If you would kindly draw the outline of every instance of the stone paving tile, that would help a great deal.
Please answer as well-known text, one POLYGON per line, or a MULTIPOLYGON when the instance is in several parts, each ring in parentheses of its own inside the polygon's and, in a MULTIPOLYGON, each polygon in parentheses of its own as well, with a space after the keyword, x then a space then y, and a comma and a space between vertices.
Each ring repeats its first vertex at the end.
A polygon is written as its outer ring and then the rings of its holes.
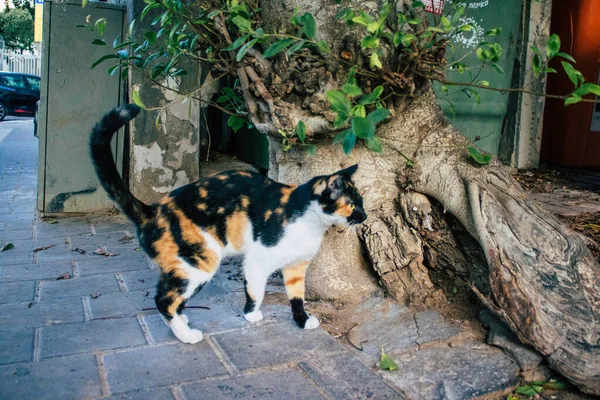
POLYGON ((0 304, 33 301, 35 293, 36 282, 30 281, 28 282, 16 282, 0 283, 0 304))
POLYGON ((418 336, 415 341, 421 345, 427 343, 441 341, 447 341, 461 333, 459 328, 446 322, 438 310, 428 310, 415 315, 416 324, 418 329, 418 336))
POLYGON ((0 398, 5 399, 59 399, 63 400, 89 398, 96 398, 101 396, 101 388, 95 355, 76 355, 45 360, 35 363, 15 364, 0 367, 0 398))
POLYGON ((316 399, 325 399, 297 369, 287 369, 278 371, 272 371, 244 376, 239 376, 231 379, 204 381, 180 387, 187 400, 222 399, 277 399, 296 400, 305 399, 309 400, 316 399))
POLYGON ((31 249, 21 250, 16 247, 10 250, 1 252, 0 255, 0 266, 9 266, 21 264, 33 264, 34 260, 34 254, 31 249))
POLYGON ((214 335, 212 337, 224 351, 230 361, 241 370, 279 364, 311 358, 323 353, 344 352, 345 348, 322 329, 312 330, 303 330, 291 323, 278 323, 253 327, 243 330, 214 335))
POLYGON ((8 232, 3 231, 4 224, 0 222, 0 242, 11 242, 15 240, 25 240, 32 239, 33 235, 33 230, 32 228, 21 230, 11 230, 8 232))
POLYGON ((109 385, 112 393, 128 392, 134 390, 189 381, 194 381, 204 378, 227 374, 226 370, 206 340, 194 345, 184 344, 178 344, 155 347, 141 348, 129 351, 106 355, 104 359, 104 367, 106 368, 109 385))
POLYGON ((125 231, 118 231, 116 232, 103 234, 71 236, 70 239, 72 248, 79 247, 87 250, 92 251, 103 245, 110 247, 115 246, 131 245, 132 248, 140 246, 134 232, 129 232, 129 236, 125 231), (125 238, 132 237, 129 239, 125 238))
POLYGON ((40 292, 39 296, 41 301, 52 298, 58 298, 80 296, 85 296, 95 294, 105 295, 111 293, 121 291, 116 278, 114 274, 103 274, 99 275, 93 275, 65 280, 44 281, 40 283, 40 292))
POLYGON ((68 236, 70 237, 80 235, 92 234, 89 225, 85 223, 75 224, 63 222, 66 220, 56 220, 59 222, 55 224, 50 224, 46 222, 40 221, 36 224, 36 235, 37 239, 43 239, 61 237, 63 238, 68 236))
POLYGON ((358 399, 398 399, 403 398, 400 394, 387 385, 384 379, 374 373, 357 359, 349 353, 345 353, 326 357, 322 357, 300 362, 299 364, 306 374, 333 399, 343 399, 347 398, 358 399))
POLYGON ((2 326, 7 328, 0 329, 0 364, 4 364, 31 361, 33 356, 34 338, 35 333, 33 328, 8 328, 9 324, 3 324, 2 326))
POLYGON ((117 394, 109 397, 105 400, 175 400, 169 388, 155 388, 155 389, 134 391, 125 393, 117 394))
POLYGON ((502 392, 515 386, 519 381, 518 377, 519 367, 507 356, 501 350, 478 344, 479 348, 459 347, 426 348, 416 352, 409 352, 393 357, 399 369, 382 375, 411 398, 419 399, 424 398, 433 400, 442 399, 467 399, 480 397, 498 392, 502 392))
POLYGON ((25 264, 4 266, 0 271, 0 281, 22 281, 31 280, 54 279, 66 273, 73 274, 73 268, 71 262, 63 262, 61 263, 25 264))
POLYGON ((141 270, 125 272, 122 275, 124 283, 128 291, 147 290, 155 290, 160 274, 159 270, 155 269, 145 269, 141 270))
POLYGON ((112 293, 100 296, 97 298, 89 298, 90 310, 91 318, 94 319, 112 317, 116 317, 133 316, 143 311, 143 309, 150 309, 154 310, 156 308, 154 299, 155 293, 148 291, 137 291, 131 292, 112 293))
POLYGON ((78 261, 84 264, 89 261, 95 262, 98 260, 107 259, 109 258, 114 260, 119 257, 126 259, 133 257, 136 259, 141 259, 142 253, 141 251, 135 251, 133 246, 129 245, 113 246, 107 246, 107 250, 112 254, 116 254, 116 256, 107 257, 102 255, 95 254, 94 251, 100 248, 100 246, 88 247, 82 249, 87 252, 84 255, 79 252, 70 250, 64 243, 62 245, 56 246, 43 251, 38 252, 38 263, 62 260, 69 260, 78 261))
POLYGON ((35 220, 35 214, 33 213, 21 213, 17 214, 0 214, 0 223, 3 222, 10 222, 11 224, 16 222, 19 223, 29 223, 33 225, 33 221, 35 220))
POLYGON ((41 354, 43 358, 103 350, 116 349, 147 344, 142 331, 136 318, 125 318, 84 322, 80 323, 55 325, 42 328, 41 343, 41 354))
MULTIPOLYGON (((147 264, 141 251, 129 251, 122 253, 116 253, 120 255, 113 257, 108 257, 96 255, 84 259, 78 260, 78 267, 81 275, 102 274, 112 272, 121 272, 150 269, 149 265, 147 264)), ((113 251, 113 249, 109 247, 108 251, 113 251)))
MULTIPOLYGON (((213 302, 209 304, 210 310, 198 309, 186 309, 182 312, 189 318, 191 328, 199 329, 205 334, 211 334, 247 326, 249 323, 245 320, 241 314, 235 312, 228 303, 224 302, 218 303, 213 302)), ((151 334, 155 342, 160 343, 175 340, 177 340, 170 329, 159 314, 143 316, 151 334)))
POLYGON ((66 299, 60 299, 48 300, 38 303, 17 303, 0 305, 0 326, 22 326, 33 327, 51 324, 75 322, 83 321, 84 317, 83 306, 81 300, 66 299))
MULTIPOLYGON (((29 230, 33 229, 33 223, 29 221, 25 222, 19 221, 10 221, 5 223, 6 229, 5 227, 6 232, 9 232, 19 230, 29 230)), ((4 223, 0 222, 0 226, 4 223)))

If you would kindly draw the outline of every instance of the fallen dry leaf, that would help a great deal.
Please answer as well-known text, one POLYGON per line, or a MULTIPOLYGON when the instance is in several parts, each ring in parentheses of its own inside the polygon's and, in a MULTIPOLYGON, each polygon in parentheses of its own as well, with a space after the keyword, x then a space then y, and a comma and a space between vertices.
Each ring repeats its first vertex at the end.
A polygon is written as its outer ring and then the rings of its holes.
POLYGON ((65 273, 56 278, 55 280, 66 280, 71 279, 71 277, 70 273, 66 272, 68 273, 65 273))
POLYGON ((46 250, 50 248, 57 246, 55 245, 44 245, 46 246, 41 246, 34 249, 34 253, 36 253, 40 251, 46 250))
POLYGON ((128 233, 126 233, 120 240, 119 238, 119 242, 125 244, 125 243, 129 243, 133 242, 133 241, 135 237, 132 235, 128 233))
POLYGON ((95 251, 94 252, 95 254, 104 256, 109 257, 113 256, 117 256, 118 254, 109 253, 105 246, 102 246, 95 251))
POLYGON ((88 252, 80 248, 76 247, 75 249, 72 249, 72 251, 76 251, 80 253, 81 254, 85 254, 88 252))
POLYGON ((90 296, 92 299, 96 299, 101 296, 101 293, 93 293, 95 294, 91 294, 90 296))

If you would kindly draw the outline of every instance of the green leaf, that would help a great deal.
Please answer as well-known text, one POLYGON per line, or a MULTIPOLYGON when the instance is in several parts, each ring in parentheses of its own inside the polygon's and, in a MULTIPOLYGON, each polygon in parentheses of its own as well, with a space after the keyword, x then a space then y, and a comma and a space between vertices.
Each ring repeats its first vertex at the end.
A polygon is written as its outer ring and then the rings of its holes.
POLYGON ((228 118, 227 123, 229 127, 231 127, 234 132, 236 132, 244 126, 246 122, 245 118, 238 117, 237 115, 232 115, 228 118))
POLYGON ((338 128, 343 125, 348 121, 349 117, 348 113, 344 111, 338 111, 336 117, 334 121, 334 127, 337 128, 338 128))
POLYGON ((367 119, 373 123, 375 125, 379 124, 380 123, 386 119, 390 114, 389 110, 384 108, 380 108, 373 111, 367 116, 367 119))
POLYGON ((93 45, 97 45, 106 46, 106 42, 102 39, 94 39, 92 42, 93 45))
POLYGON ((250 36, 250 34, 245 34, 237 39, 232 43, 228 46, 220 50, 223 51, 230 51, 238 49, 241 46, 247 41, 250 36))
POLYGON ((408 24, 413 25, 417 25, 423 22, 422 21, 422 20, 418 18, 414 18, 416 19, 411 19, 407 21, 408 24))
POLYGON ((2 252, 13 249, 14 247, 15 246, 11 243, 6 243, 0 250, 0 252, 2 252))
POLYGON ((491 67, 498 73, 502 75, 506 74, 505 73, 502 67, 501 67, 497 64, 492 64, 491 67))
POLYGON ((132 20, 130 24, 129 23, 128 32, 128 37, 132 38, 133 30, 135 25, 136 19, 132 20))
POLYGON ((248 20, 240 15, 236 15, 231 21, 242 31, 246 32, 248 31, 252 31, 252 22, 248 20))
POLYGON ((557 73, 557 70, 553 68, 548 67, 548 69, 547 67, 544 71, 544 73, 548 74, 546 73, 557 73))
POLYGON ((299 121, 296 127, 296 133, 302 143, 306 142, 305 141, 306 135, 306 127, 304 122, 303 121, 299 121))
POLYGON ((146 108, 141 99, 138 91, 137 90, 133 90, 132 92, 132 96, 133 102, 141 108, 143 109, 147 109, 146 108))
POLYGON ((404 35, 402 32, 396 32, 393 37, 393 42, 394 46, 399 46, 402 42, 404 35))
POLYGON ((558 56, 566 59, 575 64, 576 64, 576 60, 570 55, 566 53, 562 52, 557 52, 555 56, 558 56))
POLYGON ((561 43, 559 36, 555 34, 553 34, 549 37, 546 48, 546 52, 548 59, 552 58, 558 53, 560 49, 561 43))
POLYGON ((443 33, 446 32, 442 29, 438 27, 428 27, 427 30, 433 32, 443 33))
POLYGON ((91 69, 93 69, 98 65, 104 61, 110 59, 114 59, 119 58, 117 55, 113 54, 109 54, 102 57, 96 61, 92 64, 91 69))
POLYGON ((329 102, 332 110, 338 112, 342 111, 343 112, 348 112, 350 107, 350 103, 346 97, 342 92, 334 90, 327 91, 327 99, 329 102))
POLYGON ((378 137, 374 136, 375 137, 370 137, 366 139, 366 144, 368 148, 372 151, 377 153, 381 153, 382 151, 382 145, 381 141, 378 137))
POLYGON ((358 86, 354 84, 345 83, 341 88, 344 93, 352 97, 360 96, 362 93, 362 89, 358 86))
POLYGON ((487 36, 495 36, 499 35, 502 31, 502 28, 497 28, 489 30, 484 34, 487 36))
POLYGON ((370 56, 370 66, 371 68, 375 68, 376 67, 381 69, 382 67, 382 65, 378 55, 376 52, 372 52, 374 53, 370 56))
POLYGON ((534 385, 527 385, 525 386, 520 386, 520 387, 516 389, 516 393, 529 397, 534 397, 541 393, 542 389, 542 386, 534 385))
POLYGON ((153 3, 155 4, 146 5, 141 14, 140 19, 143 20, 151 10, 157 8, 161 7, 161 4, 159 3, 153 3))
POLYGON ((374 136, 376 130, 376 126, 373 122, 366 118, 358 116, 354 116, 351 122, 352 128, 352 132, 357 136, 364 139, 370 137, 374 136))
POLYGON ((148 31, 144 33, 144 37, 150 44, 154 44, 156 41, 157 37, 156 32, 152 31, 148 31))
POLYGON ((573 94, 575 94, 582 97, 586 95, 591 93, 600 96, 600 86, 592 83, 585 83, 576 90, 573 94))
POLYGON ((298 51, 306 44, 306 40, 301 40, 297 42, 287 50, 287 54, 290 55, 298 51))
POLYGON ((380 27, 380 25, 379 23, 375 21, 376 22, 372 22, 367 25, 367 31, 371 33, 374 33, 378 31, 380 27))
POLYGON ((360 104, 359 104, 357 105, 356 105, 352 108, 351 113, 353 116, 364 117, 362 118, 366 117, 366 110, 364 106, 360 104))
POLYGON ((82 8, 87 6, 88 2, 88 0, 82 0, 82 8))
POLYGON ((402 41, 402 45, 405 47, 409 47, 412 41, 415 40, 416 40, 416 36, 412 34, 407 34, 403 36, 402 41))
POLYGON ((397 364, 388 356, 385 353, 383 348, 382 348, 380 361, 379 365, 380 369, 390 371, 397 370, 398 368, 397 364))
POLYGON ((456 25, 458 22, 460 18, 465 13, 466 9, 465 7, 459 7, 456 11, 452 17, 452 25, 456 25))
POLYGON ((360 98, 359 103, 363 105, 367 105, 375 103, 379 98, 383 92, 384 90, 383 86, 377 86, 373 91, 372 93, 364 95, 364 96, 360 98))
POLYGON ((108 70, 109 75, 113 76, 116 72, 117 70, 120 66, 120 64, 116 64, 118 65, 111 66, 108 70))
POLYGON ((566 106, 580 102, 583 100, 582 97, 574 94, 571 94, 571 95, 565 98, 565 106, 566 106))
POLYGON ((95 26, 94 24, 96 30, 100 36, 103 36, 106 30, 106 25, 107 23, 106 18, 100 18, 95 22, 95 26))
POLYGON ((375 36, 369 35, 364 38, 361 42, 361 48, 366 49, 368 48, 375 49, 379 46, 380 40, 379 38, 375 36))
POLYGON ((357 16, 353 18, 352 17, 352 22, 354 22, 364 26, 368 26, 370 22, 364 17, 362 16, 357 16))
POLYGON ((343 150, 347 155, 350 154, 355 145, 357 136, 353 133, 349 132, 344 139, 342 146, 343 146, 343 150))
POLYGON ((333 144, 338 144, 343 143, 346 137, 347 136, 352 132, 350 131, 352 130, 348 129, 344 131, 340 133, 339 133, 335 136, 333 140, 333 144))
POLYGON ((308 145, 306 149, 308 155, 312 156, 316 155, 317 149, 317 147, 315 145, 311 144, 312 145, 308 145))
POLYGON ((319 40, 317 43, 317 45, 319 49, 322 53, 327 54, 331 53, 331 51, 329 45, 323 40, 319 40))
POLYGON ((316 34, 316 22, 314 17, 311 13, 307 12, 301 18, 301 20, 304 25, 301 31, 303 33, 310 39, 313 39, 316 34))
POLYGON ((458 32, 468 32, 472 31, 472 29, 471 25, 467 24, 464 24, 458 28, 458 32))
POLYGON ((477 82, 479 83, 478 84, 482 85, 483 86, 488 86, 491 84, 487 81, 485 80, 481 80, 477 82))
POLYGON ((483 165, 486 165, 490 163, 491 159, 491 155, 481 151, 477 148, 469 145, 468 149, 469 155, 474 159, 476 163, 483 165))
POLYGON ((540 73, 541 65, 541 58, 538 54, 534 54, 532 62, 532 65, 533 71, 536 76, 540 73))
POLYGON ((253 39, 244 45, 240 48, 236 55, 236 61, 239 62, 243 59, 248 50, 255 44, 258 42, 258 39, 253 39))
POLYGON ((274 56, 288 47, 293 43, 293 39, 287 38, 289 39, 285 39, 277 41, 270 45, 264 53, 263 52, 264 57, 269 58, 274 56))
POLYGON ((567 389, 572 386, 567 382, 561 381, 551 381, 543 384, 543 387, 548 389, 557 390, 563 390, 567 389))
POLYGON ((578 74, 580 74, 571 64, 564 61, 560 61, 566 74, 576 87, 578 86, 579 81, 578 74))

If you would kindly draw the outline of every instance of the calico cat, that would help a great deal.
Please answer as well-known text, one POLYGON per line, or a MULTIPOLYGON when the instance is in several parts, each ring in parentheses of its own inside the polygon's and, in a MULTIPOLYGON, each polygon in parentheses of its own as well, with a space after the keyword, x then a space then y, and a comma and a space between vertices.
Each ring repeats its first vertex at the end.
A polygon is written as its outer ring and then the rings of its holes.
POLYGON ((254 172, 238 171, 223 172, 176 189, 155 204, 147 205, 135 198, 125 186, 114 164, 110 143, 113 134, 139 113, 140 107, 130 104, 107 113, 93 129, 90 141, 91 155, 99 180, 111 198, 137 227, 137 235, 142 248, 160 268, 161 273, 155 298, 157 308, 166 319, 176 337, 184 343, 197 343, 203 339, 202 331, 188 327, 188 319, 182 312, 187 300, 201 289, 215 274, 222 259, 230 255, 243 254, 246 300, 244 310, 245 320, 252 322, 260 321, 263 317, 260 309, 268 276, 281 268, 294 319, 300 328, 313 329, 319 326, 319 321, 304 311, 305 275, 308 265, 319 249, 324 234, 333 224, 352 225, 362 223, 366 218, 362 198, 350 179, 357 169, 356 165, 328 176, 319 176, 298 187, 278 183, 254 172))

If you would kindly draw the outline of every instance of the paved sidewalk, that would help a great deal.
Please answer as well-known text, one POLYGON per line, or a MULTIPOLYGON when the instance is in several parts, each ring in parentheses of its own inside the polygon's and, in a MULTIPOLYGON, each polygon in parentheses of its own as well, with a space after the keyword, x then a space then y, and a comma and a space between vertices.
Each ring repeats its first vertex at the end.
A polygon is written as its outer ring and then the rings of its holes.
MULTIPOLYGON (((72 398, 163 399, 268 398, 280 399, 402 398, 401 394, 324 330, 302 331, 295 326, 287 305, 273 304, 264 306, 265 321, 251 325, 244 320, 242 312, 244 298, 242 283, 228 278, 236 264, 223 265, 217 277, 189 302, 186 312, 192 326, 204 331, 205 339, 197 345, 180 344, 155 309, 153 298, 158 272, 137 247, 132 224, 118 218, 72 218, 50 223, 37 219, 35 214, 37 142, 21 120, 19 129, 11 129, 12 120, 0 124, 0 245, 10 242, 15 247, 0 254, 0 399, 68 399, 72 398), (116 256, 109 257, 93 254, 101 246, 116 256)), ((282 287, 270 286, 271 291, 281 291, 282 287)))

